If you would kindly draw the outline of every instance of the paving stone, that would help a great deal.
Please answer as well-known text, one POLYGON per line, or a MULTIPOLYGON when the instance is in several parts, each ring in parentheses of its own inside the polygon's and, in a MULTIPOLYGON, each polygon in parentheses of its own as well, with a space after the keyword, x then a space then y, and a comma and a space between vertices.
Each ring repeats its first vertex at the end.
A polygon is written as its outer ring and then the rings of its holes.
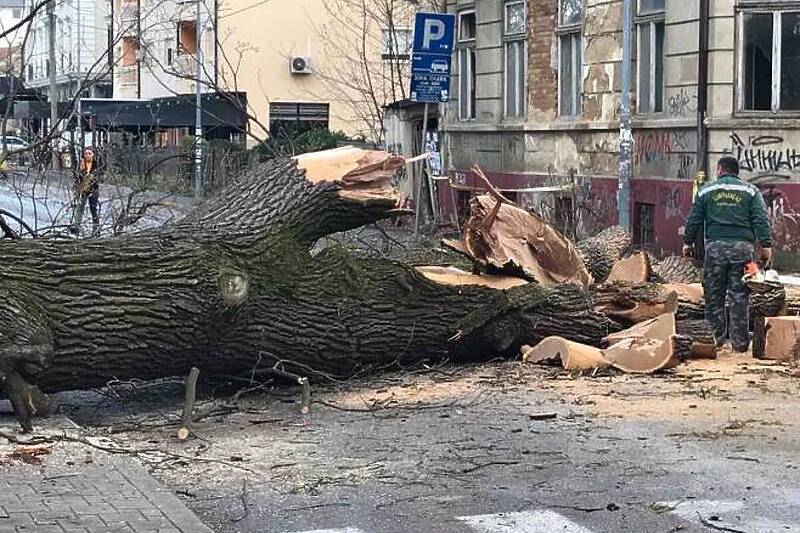
POLYGON ((207 533, 211 532, 175 495, 163 487, 132 459, 99 462, 96 455, 95 463, 60 471, 58 467, 39 468, 21 464, 0 467, 3 491, 0 495, 0 532, 73 533, 133 533, 162 531, 172 533, 207 533))

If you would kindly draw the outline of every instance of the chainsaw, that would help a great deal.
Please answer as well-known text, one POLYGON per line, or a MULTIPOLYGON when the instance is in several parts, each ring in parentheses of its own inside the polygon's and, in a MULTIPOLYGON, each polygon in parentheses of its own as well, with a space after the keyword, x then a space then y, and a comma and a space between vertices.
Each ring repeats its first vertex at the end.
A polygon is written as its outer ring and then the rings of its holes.
POLYGON ((753 261, 746 264, 744 268, 744 275, 742 279, 744 283, 753 282, 760 282, 779 283, 783 285, 800 286, 800 276, 781 275, 773 269, 763 270, 758 262, 753 261))

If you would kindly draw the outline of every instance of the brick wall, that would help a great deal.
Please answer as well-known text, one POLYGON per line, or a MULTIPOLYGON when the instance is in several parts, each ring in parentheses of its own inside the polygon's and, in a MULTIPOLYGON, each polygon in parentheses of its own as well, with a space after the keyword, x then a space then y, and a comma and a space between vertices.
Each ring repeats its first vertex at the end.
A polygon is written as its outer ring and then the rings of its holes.
POLYGON ((558 93, 557 72, 554 67, 556 63, 555 59, 557 48, 554 33, 556 27, 557 11, 557 0, 528 0, 528 74, 529 102, 528 117, 530 122, 549 121, 556 119, 557 109, 557 97, 558 93))

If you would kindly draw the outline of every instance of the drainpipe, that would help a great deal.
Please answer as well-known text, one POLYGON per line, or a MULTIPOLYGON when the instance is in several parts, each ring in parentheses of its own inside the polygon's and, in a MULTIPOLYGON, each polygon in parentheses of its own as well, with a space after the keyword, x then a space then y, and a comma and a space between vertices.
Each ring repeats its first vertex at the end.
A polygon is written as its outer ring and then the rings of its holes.
POLYGON ((698 171, 703 172, 708 176, 709 167, 708 154, 708 146, 709 142, 708 128, 706 123, 708 103, 708 74, 709 44, 709 0, 700 0, 699 27, 699 44, 697 102, 697 151, 696 158, 698 171))
POLYGON ((618 222, 621 227, 631 230, 630 208, 631 170, 631 160, 633 141, 631 125, 631 95, 630 91, 632 74, 632 46, 633 0, 623 0, 623 33, 622 51, 623 55, 622 62, 621 99, 619 149, 619 176, 617 200, 618 204, 618 222))
POLYGON ((136 33, 137 44, 136 51, 137 79, 137 99, 141 99, 142 95, 142 45, 143 41, 141 33, 141 0, 137 0, 136 8, 137 10, 136 33))

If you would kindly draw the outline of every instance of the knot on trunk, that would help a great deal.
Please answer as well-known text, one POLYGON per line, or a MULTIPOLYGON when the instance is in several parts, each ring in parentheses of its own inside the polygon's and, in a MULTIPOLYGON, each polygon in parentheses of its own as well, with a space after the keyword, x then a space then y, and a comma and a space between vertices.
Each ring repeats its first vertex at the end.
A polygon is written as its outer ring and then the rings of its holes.
POLYGON ((228 272, 220 274, 219 281, 219 287, 223 302, 227 306, 236 306, 240 305, 246 301, 249 293, 250 280, 244 273, 236 273, 228 272))

